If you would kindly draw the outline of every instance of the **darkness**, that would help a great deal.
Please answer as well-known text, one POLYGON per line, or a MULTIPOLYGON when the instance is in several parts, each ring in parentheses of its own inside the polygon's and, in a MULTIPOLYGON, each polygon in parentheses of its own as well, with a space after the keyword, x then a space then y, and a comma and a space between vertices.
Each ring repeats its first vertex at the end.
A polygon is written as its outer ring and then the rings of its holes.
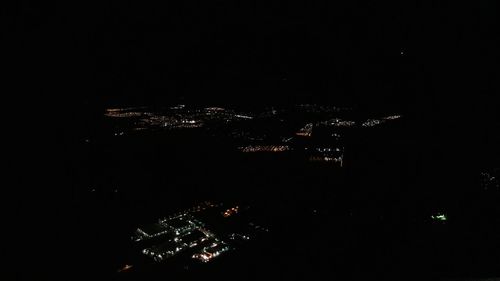
POLYGON ((405 136, 411 141, 411 157, 423 158, 430 163, 419 183, 434 179, 436 169, 452 177, 465 171, 499 164, 498 81, 497 2, 489 0, 463 2, 455 1, 195 1, 188 0, 150 4, 137 1, 63 2, 57 3, 17 1, 2 11, 2 34, 6 48, 4 104, 9 131, 6 136, 10 156, 6 161, 8 167, 14 169, 12 184, 7 184, 17 199, 11 201, 8 193, 5 213, 15 228, 12 258, 16 275, 20 278, 65 276, 78 270, 88 257, 71 253, 51 259, 55 252, 66 252, 68 244, 80 250, 87 247, 80 231, 82 223, 74 221, 77 159, 86 153, 79 148, 76 140, 99 130, 103 110, 110 106, 141 105, 168 105, 180 103, 207 105, 288 105, 300 103, 337 104, 352 106, 367 115, 396 110, 409 118, 405 136), (25 257, 19 247, 33 250, 33 257, 25 257), (454 163, 443 169, 442 162, 454 163))

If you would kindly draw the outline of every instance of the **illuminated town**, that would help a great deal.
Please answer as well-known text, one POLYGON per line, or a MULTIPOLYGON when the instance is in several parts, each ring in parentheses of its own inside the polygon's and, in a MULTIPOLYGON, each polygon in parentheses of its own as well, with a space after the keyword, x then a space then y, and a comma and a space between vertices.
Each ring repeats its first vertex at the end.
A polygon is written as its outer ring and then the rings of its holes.
MULTIPOLYGON (((146 166, 159 172, 167 186, 174 176, 177 190, 189 201, 214 194, 221 198, 245 200, 247 196, 260 207, 258 219, 248 215, 248 203, 226 204, 204 201, 180 212, 173 212, 152 222, 144 217, 133 230, 131 252, 115 269, 120 276, 138 272, 150 265, 203 272, 207 268, 218 268, 218 264, 228 264, 240 268, 266 254, 275 245, 288 256, 293 256, 293 251, 287 252, 289 245, 301 240, 297 248, 320 249, 326 246, 334 254, 341 243, 324 246, 330 236, 326 234, 317 239, 310 230, 322 228, 324 223, 341 219, 344 229, 363 232, 371 226, 381 230, 388 225, 424 232, 429 242, 423 249, 431 249, 434 243, 446 244, 446 237, 464 215, 446 203, 447 192, 434 193, 432 181, 429 187, 417 187, 428 194, 420 198, 421 202, 432 202, 412 205, 402 213, 392 213, 381 204, 382 193, 401 192, 398 181, 384 181, 380 178, 393 178, 398 172, 400 160, 407 155, 399 153, 400 140, 411 134, 401 129, 410 121, 398 112, 384 112, 376 114, 360 114, 352 108, 309 104, 250 108, 223 106, 200 106, 180 104, 162 108, 142 107, 113 108, 104 111, 104 120, 110 129, 106 138, 111 143, 122 143, 124 148, 134 147, 142 153, 144 147, 135 145, 136 141, 145 138, 155 145, 149 150, 152 157, 159 151, 183 168, 174 168, 180 175, 161 165, 146 166), (254 222, 270 219, 273 231, 254 222), (175 146, 163 146, 164 140, 175 146), (301 196, 292 197, 295 191, 301 196)), ((485 167, 476 172, 475 179, 480 191, 477 197, 494 198, 500 194, 498 169, 485 167)), ((349 234, 342 234, 343 229, 336 229, 332 236, 339 241, 350 240, 349 234)), ((355 253, 365 253, 364 246, 353 246, 355 253)), ((375 233, 377 239, 384 240, 387 234, 375 233)), ((349 248, 338 255, 350 256, 349 248)), ((122 166, 141 165, 124 161, 122 166)), ((166 190, 163 194, 167 199, 171 192, 166 190)), ((159 198, 154 205, 163 206, 159 198)), ((436 256, 436 263, 442 262, 436 256)))
POLYGON ((455 1, 216 1, 6 1, 2 13, 4 70, 3 128, 5 175, 2 194, 5 217, 2 253, 5 258, 2 280, 29 281, 325 281, 392 280, 429 281, 500 281, 500 67, 498 39, 499 0, 455 1))
POLYGON ((115 131, 114 136, 119 137, 136 131, 181 130, 200 130, 214 137, 227 139, 233 148, 244 153, 275 153, 304 151, 305 161, 320 163, 332 163, 341 168, 345 165, 344 157, 345 147, 342 143, 343 136, 352 132, 344 129, 361 130, 365 128, 378 127, 384 124, 389 125, 393 122, 397 122, 402 116, 397 114, 367 119, 360 122, 336 117, 340 114, 347 114, 353 109, 340 107, 309 104, 303 104, 290 108, 271 107, 251 111, 217 107, 195 107, 183 104, 154 110, 146 107, 130 108, 117 108, 107 109, 105 114, 115 131), (324 146, 315 144, 319 138, 325 141, 323 136, 317 137, 315 132, 327 132, 331 137, 324 146), (298 125, 287 120, 292 112, 299 121, 298 125))
MULTIPOLYGON (((413 139, 419 132, 404 129, 409 122, 418 122, 396 111, 379 111, 375 113, 361 113, 352 108, 309 104, 282 106, 198 106, 185 103, 161 107, 128 107, 107 109, 102 112, 103 129, 99 137, 87 136, 81 138, 81 144, 102 153, 108 157, 92 162, 100 173, 84 187, 90 202, 114 202, 117 211, 115 217, 123 227, 115 231, 103 220, 102 227, 126 241, 117 242, 113 249, 116 253, 115 263, 109 267, 118 280, 138 280, 174 276, 187 279, 210 277, 226 280, 258 265, 276 273, 284 266, 298 267, 312 259, 310 271, 326 260, 334 259, 335 272, 341 272, 344 259, 357 264, 359 256, 393 250, 393 239, 400 239, 400 244, 413 243, 409 253, 421 251, 433 252, 436 246, 451 249, 460 229, 475 225, 478 220, 496 223, 495 209, 500 193, 500 174, 495 162, 472 171, 457 170, 456 174, 466 175, 471 188, 468 196, 482 205, 467 205, 469 201, 449 203, 455 186, 463 184, 454 180, 455 173, 441 174, 442 162, 435 162, 429 152, 418 150, 420 144, 413 139), (442 182, 433 182, 434 173, 417 181, 419 170, 434 167, 442 182), (414 167, 405 167, 406 159, 411 157, 421 159, 414 167)), ((445 254, 431 257, 433 264, 446 264, 445 254)), ((490 240, 480 245, 489 246, 490 240)))
POLYGON ((185 105, 178 105, 166 109, 160 112, 149 110, 143 107, 133 108, 111 108, 106 110, 105 116, 111 118, 131 118, 133 123, 132 130, 155 129, 174 129, 197 128, 203 127, 211 122, 228 122, 240 120, 250 120, 254 118, 244 114, 218 107, 210 107, 199 109, 187 109, 185 105))
POLYGON ((335 118, 333 119, 320 122, 319 123, 318 125, 330 126, 337 127, 352 127, 356 125, 356 121, 344 120, 337 118, 335 118))
MULTIPOLYGON (((132 240, 139 245, 150 245, 142 249, 142 254, 150 258, 156 262, 162 262, 167 260, 176 256, 188 255, 194 260, 204 263, 207 263, 229 251, 236 250, 242 241, 247 241, 263 232, 268 232, 267 228, 257 225, 252 222, 246 222, 246 227, 239 227, 237 232, 216 230, 217 228, 227 224, 231 225, 232 221, 224 220, 239 215, 241 210, 239 205, 225 209, 222 204, 217 204, 207 201, 193 207, 158 220, 157 222, 137 228, 132 237, 132 240), (212 223, 209 225, 203 222, 203 218, 208 219, 212 223), (216 231, 211 230, 212 226, 216 231)), ((129 270, 125 268, 119 271, 129 270)))

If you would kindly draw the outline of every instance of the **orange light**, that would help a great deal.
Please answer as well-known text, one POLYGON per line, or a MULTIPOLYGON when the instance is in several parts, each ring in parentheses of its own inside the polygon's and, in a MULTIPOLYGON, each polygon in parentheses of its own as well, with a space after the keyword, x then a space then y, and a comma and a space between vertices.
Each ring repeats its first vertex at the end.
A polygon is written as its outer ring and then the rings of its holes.
POLYGON ((130 270, 133 266, 134 265, 130 265, 126 264, 123 268, 120 269, 116 272, 124 272, 130 270))

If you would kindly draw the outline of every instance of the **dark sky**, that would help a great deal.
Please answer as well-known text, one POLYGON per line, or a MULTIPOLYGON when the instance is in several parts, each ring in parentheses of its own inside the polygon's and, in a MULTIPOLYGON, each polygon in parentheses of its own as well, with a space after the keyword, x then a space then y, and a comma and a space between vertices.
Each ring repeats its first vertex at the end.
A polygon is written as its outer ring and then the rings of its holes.
POLYGON ((458 90, 475 97, 493 89, 494 58, 498 49, 494 46, 495 1, 483 0, 462 4, 450 1, 164 1, 160 4, 149 4, 138 1, 100 1, 98 5, 65 3, 54 4, 22 2, 18 4, 15 18, 16 38, 24 51, 19 58, 34 65, 32 76, 40 78, 44 88, 66 88, 69 95, 83 102, 102 104, 127 103, 176 102, 180 98, 194 102, 227 103, 349 102, 354 104, 412 106, 415 102, 421 105, 437 98, 439 105, 458 90))

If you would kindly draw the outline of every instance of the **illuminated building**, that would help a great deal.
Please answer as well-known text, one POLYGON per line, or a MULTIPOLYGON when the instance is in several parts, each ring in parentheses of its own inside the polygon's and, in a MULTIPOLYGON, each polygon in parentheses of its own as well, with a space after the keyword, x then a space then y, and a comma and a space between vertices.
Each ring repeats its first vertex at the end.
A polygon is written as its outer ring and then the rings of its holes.
POLYGON ((155 261, 162 261, 163 259, 171 257, 187 248, 187 245, 182 243, 178 243, 174 241, 168 241, 161 244, 154 246, 150 248, 147 248, 142 251, 145 255, 152 257, 155 261))
MULTIPOLYGON (((210 202, 205 202, 197 206, 163 219, 160 219, 157 223, 138 228, 135 233, 137 238, 134 240, 140 244, 144 240, 159 237, 153 241, 158 241, 155 245, 146 247, 142 251, 143 254, 158 262, 164 261, 164 260, 182 253, 189 249, 191 253, 195 253, 192 257, 206 262, 218 256, 229 249, 229 245, 216 236, 213 232, 206 228, 204 223, 196 219, 193 214, 209 208, 220 207, 220 204, 214 204, 210 202)), ((227 209, 223 214, 229 216, 235 214, 239 211, 239 206, 227 209)), ((248 236, 240 236, 241 241, 248 240, 248 236)))
POLYGON ((388 116, 381 119, 388 120, 395 120, 401 118, 401 115, 390 115, 392 116, 388 116))
POLYGON ((285 145, 250 145, 239 149, 243 152, 282 152, 290 150, 289 146, 285 145))
POLYGON ((192 247, 196 246, 200 243, 206 241, 208 238, 207 234, 204 232, 199 230, 195 230, 185 235, 178 239, 178 241, 181 241, 187 244, 189 246, 187 247, 192 247))
POLYGON ((333 148, 334 147, 318 147, 313 149, 307 150, 311 153, 309 157, 309 161, 314 162, 326 162, 335 163, 339 165, 341 168, 343 165, 343 147, 342 149, 337 147, 333 148))
POLYGON ((334 162, 339 163, 342 167, 342 161, 343 161, 342 157, 330 157, 314 156, 310 156, 309 161, 316 162, 334 162))
POLYGON ((231 216, 237 213, 238 213, 239 207, 237 206, 229 209, 227 209, 227 210, 223 212, 223 216, 226 217, 226 218, 231 216))
POLYGON ((141 240, 149 239, 155 237, 159 237, 157 236, 163 235, 169 232, 170 230, 168 227, 160 223, 155 223, 155 224, 144 226, 136 229, 136 236, 134 240, 138 241, 141 240))
POLYGON ((362 127, 372 127, 380 125, 386 122, 387 121, 396 120, 402 117, 400 116, 402 115, 390 115, 392 116, 387 116, 380 119, 369 119, 362 123, 362 127))
POLYGON ((142 253, 153 258, 156 261, 161 261, 165 259, 173 256, 187 249, 195 247, 208 240, 215 235, 206 230, 199 229, 195 229, 182 235, 176 235, 160 244, 144 249, 142 253))
POLYGON ((226 243, 217 241, 211 245, 202 249, 201 252, 193 254, 192 259, 197 259, 204 263, 208 262, 217 257, 223 253, 228 251, 231 249, 230 248, 226 243))
POLYGON ((312 123, 308 123, 295 134, 299 136, 310 137, 312 134, 313 125, 312 123))
POLYGON ((187 214, 183 214, 178 216, 161 220, 157 223, 141 227, 136 229, 135 234, 132 239, 136 241, 147 240, 152 238, 161 236, 169 234, 174 235, 180 235, 192 231, 197 228, 203 226, 203 223, 196 220, 191 216, 187 214))
POLYGON ((131 107, 129 108, 112 108, 106 109, 105 116, 110 117, 123 118, 138 117, 143 115, 142 109, 144 109, 144 107, 131 107))
POLYGON ((333 118, 335 119, 332 119, 324 121, 318 123, 318 125, 328 126, 337 127, 352 127, 356 125, 356 121, 344 120, 337 118, 333 118))
POLYGON ((373 127, 381 124, 385 122, 385 120, 372 119, 368 119, 368 120, 362 123, 362 127, 373 127))
POLYGON ((170 107, 170 109, 177 110, 184 109, 185 107, 185 105, 184 104, 180 104, 172 107, 170 107))

